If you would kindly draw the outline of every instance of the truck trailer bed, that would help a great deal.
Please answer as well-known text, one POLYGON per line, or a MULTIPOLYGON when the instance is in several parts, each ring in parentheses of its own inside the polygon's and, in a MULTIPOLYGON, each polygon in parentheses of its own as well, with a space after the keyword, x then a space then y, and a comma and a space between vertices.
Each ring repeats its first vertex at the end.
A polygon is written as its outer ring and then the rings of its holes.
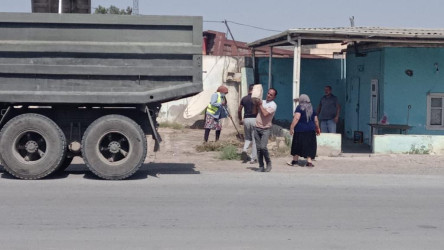
POLYGON ((172 16, 137 16, 85 14, 13 13, 0 13, 0 78, 0 103, 23 104, 110 104, 114 105, 160 103, 193 95, 202 91, 202 17, 172 16))

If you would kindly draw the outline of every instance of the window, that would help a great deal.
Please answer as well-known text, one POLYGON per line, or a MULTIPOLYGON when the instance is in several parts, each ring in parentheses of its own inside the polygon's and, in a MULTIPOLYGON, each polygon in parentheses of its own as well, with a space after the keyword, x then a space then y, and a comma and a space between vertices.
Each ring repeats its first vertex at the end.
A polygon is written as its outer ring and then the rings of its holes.
POLYGON ((443 117, 444 109, 444 93, 432 93, 428 95, 427 100, 427 129, 432 130, 444 130, 444 115, 443 117))

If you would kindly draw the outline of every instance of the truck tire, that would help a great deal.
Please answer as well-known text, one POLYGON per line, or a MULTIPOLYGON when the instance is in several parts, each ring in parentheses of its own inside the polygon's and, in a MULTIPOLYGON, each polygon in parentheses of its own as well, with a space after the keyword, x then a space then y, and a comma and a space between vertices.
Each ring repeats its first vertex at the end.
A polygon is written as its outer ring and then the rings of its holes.
POLYGON ((132 175, 140 168, 144 161, 147 153, 147 143, 145 135, 139 125, 127 117, 119 115, 106 115, 96 120, 88 127, 83 136, 81 150, 84 161, 88 168, 95 174, 101 178, 105 179, 114 180, 124 179, 132 175))
POLYGON ((66 141, 65 136, 61 129, 51 119, 39 114, 29 113, 20 115, 12 119, 4 126, 0 132, 0 151, 1 161, 5 169, 14 176, 23 179, 40 179, 50 174, 59 167, 65 156, 66 148, 66 141))

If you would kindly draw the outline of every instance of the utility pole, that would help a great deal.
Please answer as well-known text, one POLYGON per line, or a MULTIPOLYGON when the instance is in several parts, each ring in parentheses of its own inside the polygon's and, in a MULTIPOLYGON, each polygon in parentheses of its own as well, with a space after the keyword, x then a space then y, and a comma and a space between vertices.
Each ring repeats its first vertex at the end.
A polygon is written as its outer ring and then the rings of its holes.
POLYGON ((137 0, 133 0, 133 4, 132 15, 139 15, 139 1, 137 0))

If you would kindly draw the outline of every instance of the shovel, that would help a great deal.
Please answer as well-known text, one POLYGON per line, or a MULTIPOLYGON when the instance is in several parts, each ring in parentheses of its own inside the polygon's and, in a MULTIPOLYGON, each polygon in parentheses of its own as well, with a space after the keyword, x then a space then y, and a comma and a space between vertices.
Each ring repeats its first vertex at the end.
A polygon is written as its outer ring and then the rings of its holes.
POLYGON ((228 111, 228 109, 224 106, 223 105, 224 109, 232 122, 234 127, 235 127, 237 133, 236 138, 240 141, 242 142, 245 141, 244 135, 240 133, 233 119, 232 118, 232 117, 228 111))

